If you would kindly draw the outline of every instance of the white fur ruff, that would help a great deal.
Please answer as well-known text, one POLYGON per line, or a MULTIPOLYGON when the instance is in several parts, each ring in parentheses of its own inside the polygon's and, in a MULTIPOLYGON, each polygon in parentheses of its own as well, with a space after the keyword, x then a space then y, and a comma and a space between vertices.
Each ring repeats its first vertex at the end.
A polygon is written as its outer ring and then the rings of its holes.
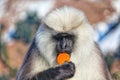
MULTIPOLYGON (((77 37, 75 41, 75 43, 74 47, 75 47, 71 56, 71 60, 76 66, 76 72, 73 78, 67 80, 106 80, 102 70, 103 61, 100 55, 100 51, 95 46, 93 37, 94 32, 91 26, 85 16, 83 12, 79 10, 69 7, 66 7, 55 10, 46 16, 43 22, 44 23, 49 27, 55 31, 56 32, 50 33, 53 31, 49 30, 48 31, 44 29, 44 24, 41 25, 36 35, 36 43, 38 47, 41 52, 42 55, 46 57, 45 58, 51 67, 56 66, 56 56, 52 55, 57 53, 54 53, 55 45, 56 44, 55 42, 51 40, 51 36, 60 32, 65 32, 76 35, 77 37)), ((32 66, 37 68, 35 69, 38 70, 42 68, 38 66, 37 66, 32 66)), ((45 67, 44 65, 43 67, 45 67)))

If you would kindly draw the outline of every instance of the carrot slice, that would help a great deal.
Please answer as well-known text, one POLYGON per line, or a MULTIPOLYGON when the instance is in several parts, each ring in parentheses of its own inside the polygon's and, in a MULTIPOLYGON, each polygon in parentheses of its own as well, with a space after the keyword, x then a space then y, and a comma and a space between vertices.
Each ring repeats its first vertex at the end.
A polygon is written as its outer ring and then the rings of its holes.
POLYGON ((69 62, 70 60, 70 55, 68 53, 64 52, 63 53, 59 53, 59 55, 57 57, 57 63, 59 64, 63 64, 65 62, 69 62))

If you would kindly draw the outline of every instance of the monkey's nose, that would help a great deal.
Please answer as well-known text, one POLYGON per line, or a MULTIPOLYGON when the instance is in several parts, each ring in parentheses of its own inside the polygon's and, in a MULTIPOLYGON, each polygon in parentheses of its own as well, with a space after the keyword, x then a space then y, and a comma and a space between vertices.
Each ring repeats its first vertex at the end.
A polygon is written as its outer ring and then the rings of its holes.
POLYGON ((56 49, 58 53, 60 52, 64 52, 71 53, 72 52, 72 48, 73 44, 72 40, 71 40, 67 38, 63 38, 61 39, 57 42, 56 49))

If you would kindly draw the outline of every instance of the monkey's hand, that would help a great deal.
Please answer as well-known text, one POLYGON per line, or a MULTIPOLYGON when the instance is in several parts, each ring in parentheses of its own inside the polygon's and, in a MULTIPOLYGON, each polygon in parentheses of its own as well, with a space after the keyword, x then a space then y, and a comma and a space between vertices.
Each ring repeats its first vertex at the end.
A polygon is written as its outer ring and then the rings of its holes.
POLYGON ((64 64, 54 68, 51 68, 42 72, 39 73, 30 80, 63 80, 73 77, 75 73, 75 67, 74 63, 70 62, 68 62, 64 63, 64 64))
POLYGON ((56 67, 56 70, 60 71, 59 72, 58 77, 57 75, 55 80, 62 80, 73 77, 73 76, 75 73, 75 67, 74 63, 70 62, 66 62, 66 63, 58 67, 56 67))

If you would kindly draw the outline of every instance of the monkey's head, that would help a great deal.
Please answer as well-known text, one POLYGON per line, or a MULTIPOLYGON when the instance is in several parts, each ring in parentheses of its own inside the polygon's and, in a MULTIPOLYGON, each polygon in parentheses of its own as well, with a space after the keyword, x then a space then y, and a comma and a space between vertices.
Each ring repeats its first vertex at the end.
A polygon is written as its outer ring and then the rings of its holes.
MULTIPOLYGON (((66 52, 70 54, 72 59, 72 55, 80 55, 79 50, 81 49, 91 42, 92 44, 93 39, 92 34, 93 36, 93 30, 89 24, 89 23, 86 18, 83 12, 74 8, 68 7, 61 7, 63 8, 57 9, 48 14, 43 21, 43 22, 40 27, 36 35, 36 43, 37 45, 40 50, 40 54, 48 61, 50 65, 53 65, 56 61, 56 56, 61 52, 66 52)), ((83 54, 82 52, 81 54, 83 54)))

